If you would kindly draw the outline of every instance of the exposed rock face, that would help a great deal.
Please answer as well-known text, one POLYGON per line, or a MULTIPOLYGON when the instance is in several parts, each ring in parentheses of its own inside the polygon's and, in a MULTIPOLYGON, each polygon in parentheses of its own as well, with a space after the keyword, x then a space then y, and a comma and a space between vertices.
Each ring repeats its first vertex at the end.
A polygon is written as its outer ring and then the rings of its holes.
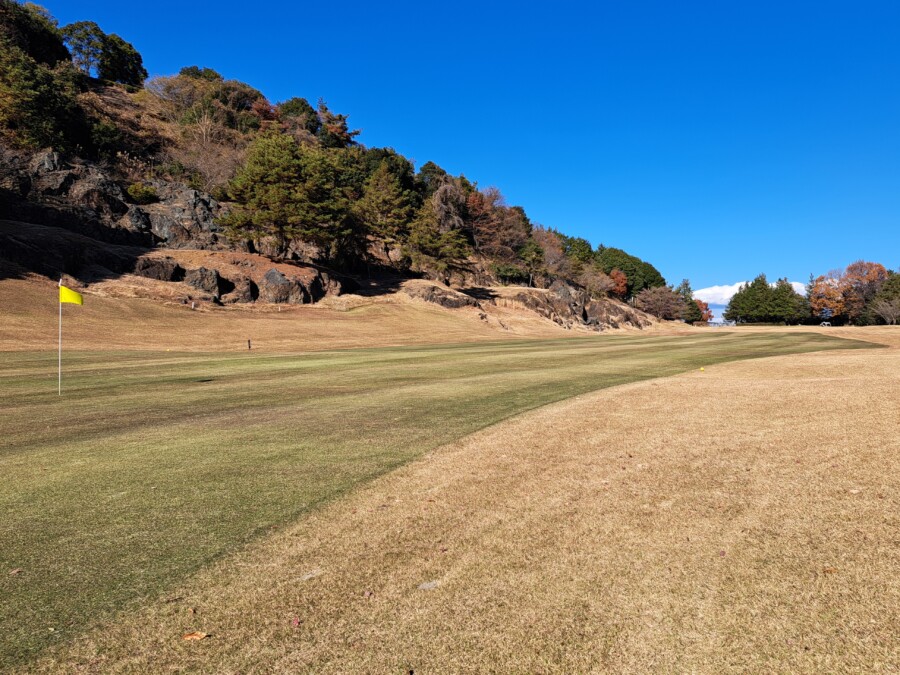
POLYGON ((155 189, 160 202, 143 207, 148 217, 151 232, 156 239, 171 248, 187 247, 192 248, 219 248, 224 242, 222 230, 214 220, 222 213, 219 203, 208 194, 177 184, 172 184, 161 181, 154 181, 149 184, 155 189))
POLYGON ((134 268, 133 273, 139 276, 164 281, 180 281, 184 279, 186 271, 171 258, 167 257, 165 258, 141 258, 137 260, 134 268))
POLYGON ((184 282, 196 288, 218 296, 221 279, 217 271, 213 269, 208 269, 204 267, 187 271, 184 278, 184 282))
POLYGON ((27 270, 57 279, 62 274, 68 274, 85 280, 130 272, 144 250, 139 248, 112 244, 99 244, 96 240, 57 228, 0 219, 0 261, 7 261, 27 270))
POLYGON ((404 291, 411 297, 434 303, 446 308, 456 309, 464 307, 479 307, 479 303, 474 298, 459 292, 433 285, 416 285, 405 288, 404 291))
POLYGON ((324 272, 288 275, 277 269, 273 268, 266 272, 259 284, 259 299, 264 302, 277 303, 303 304, 315 302, 328 294, 340 294, 341 284, 324 272))
POLYGON ((214 222, 222 213, 222 206, 209 195, 180 184, 156 180, 147 183, 156 191, 159 201, 153 204, 141 206, 129 203, 122 186, 97 164, 84 161, 66 162, 57 152, 45 151, 30 157, 0 147, 0 218, 4 218, 65 228, 105 242, 148 246, 160 244, 173 248, 184 247, 210 249, 224 248, 225 243, 221 228, 214 222))
POLYGON ((235 287, 233 291, 222 295, 220 299, 222 303, 226 304, 237 303, 250 303, 256 301, 259 296, 259 288, 250 278, 241 278, 235 282, 235 287))
POLYGON ((577 325, 590 326, 602 331, 605 327, 617 328, 624 326, 640 328, 650 325, 649 319, 644 315, 624 305, 607 300, 594 300, 586 290, 558 280, 553 282, 546 294, 535 294, 522 291, 513 297, 514 301, 563 326, 570 328, 577 325))

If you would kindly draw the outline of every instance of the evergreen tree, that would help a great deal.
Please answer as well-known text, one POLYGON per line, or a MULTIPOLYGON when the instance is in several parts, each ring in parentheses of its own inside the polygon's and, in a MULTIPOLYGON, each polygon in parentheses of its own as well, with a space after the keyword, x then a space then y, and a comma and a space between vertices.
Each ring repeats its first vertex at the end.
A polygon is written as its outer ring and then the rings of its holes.
POLYGON ((337 159, 327 151, 319 148, 301 147, 293 137, 275 130, 259 135, 250 148, 246 162, 230 184, 229 195, 240 204, 222 221, 233 236, 248 237, 256 241, 265 238, 273 243, 277 255, 284 255, 294 240, 301 239, 319 247, 327 261, 342 262, 348 252, 358 249, 362 232, 351 211, 351 192, 344 183, 337 159))
POLYGON ((682 311, 681 318, 688 323, 698 322, 703 320, 701 309, 694 300, 692 288, 688 279, 684 279, 674 290, 682 298, 682 311))
POLYGON ((27 147, 52 147, 58 150, 71 150, 80 145, 91 149, 90 133, 84 114, 77 101, 79 76, 68 60, 68 53, 51 19, 35 10, 7 1, 0 1, 0 132, 14 144, 27 147))
POLYGON ((430 198, 450 175, 447 172, 433 162, 427 161, 420 169, 416 177, 416 184, 418 192, 422 195, 423 200, 430 198))
POLYGON ((607 274, 611 274, 613 270, 618 270, 625 275, 627 281, 626 296, 634 296, 644 289, 666 286, 665 280, 655 267, 648 263, 619 249, 600 245, 595 255, 600 268, 607 274))
POLYGON ((61 32, 71 53, 73 62, 85 75, 90 76, 98 69, 104 48, 105 34, 95 22, 89 21, 80 21, 65 26, 61 32))
POLYGON ((571 261, 573 273, 578 274, 582 272, 584 268, 595 260, 593 249, 590 243, 585 238, 563 236, 562 241, 564 253, 571 261))
POLYGON ((796 324, 809 317, 809 306, 805 297, 797 293, 786 277, 778 280, 771 294, 770 321, 782 321, 788 324, 796 324))
POLYGON ((179 75, 195 79, 205 80, 211 82, 224 82, 224 77, 216 71, 210 68, 206 67, 201 68, 197 66, 187 66, 180 69, 179 75))
POLYGON ((367 228, 369 233, 381 240, 386 257, 390 246, 400 241, 406 234, 412 215, 412 209, 410 205, 410 193, 402 188, 399 178, 391 172, 388 162, 383 160, 366 182, 362 197, 354 206, 354 211, 367 228))
POLYGON ((70 62, 71 56, 65 45, 56 21, 43 7, 29 3, 24 5, 8 0, 1 0, 0 5, 0 47, 5 49, 7 45, 18 48, 38 64, 53 67, 59 64, 66 64, 70 62))
POLYGON ((147 77, 147 72, 143 66, 142 57, 131 44, 113 33, 104 37, 102 50, 99 58, 98 69, 98 75, 100 79, 117 82, 127 85, 137 87, 141 86, 147 77))
POLYGON ((518 257, 523 261, 525 269, 528 274, 529 287, 534 285, 534 277, 543 271, 545 260, 544 251, 534 238, 529 238, 525 244, 518 252, 518 257))
POLYGON ((312 135, 317 135, 321 127, 321 123, 315 109, 305 98, 295 97, 278 104, 276 108, 279 115, 284 119, 295 120, 298 125, 312 135))
POLYGON ((268 133, 259 136, 251 146, 245 163, 230 184, 229 191, 231 198, 240 204, 222 220, 232 237, 248 238, 258 243, 262 238, 274 240, 276 255, 284 255, 293 239, 300 234, 305 215, 294 190, 303 179, 304 172, 299 147, 294 139, 284 134, 268 133))
POLYGON ((355 136, 359 135, 359 130, 349 131, 348 116, 335 113, 329 110, 324 100, 319 100, 317 113, 320 124, 317 134, 322 147, 329 148, 344 148, 356 145, 355 136))
POLYGON ((464 259, 468 254, 467 242, 462 232, 458 229, 441 229, 438 216, 431 202, 427 202, 420 209, 411 226, 406 248, 407 253, 415 267, 422 268, 429 267, 443 274, 445 282, 450 280, 447 273, 451 265, 464 259))

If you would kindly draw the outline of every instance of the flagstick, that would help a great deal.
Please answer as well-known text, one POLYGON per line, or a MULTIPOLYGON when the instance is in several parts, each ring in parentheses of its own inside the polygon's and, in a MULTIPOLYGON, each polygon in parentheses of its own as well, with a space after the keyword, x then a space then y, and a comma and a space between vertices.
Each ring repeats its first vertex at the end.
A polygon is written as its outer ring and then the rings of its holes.
MULTIPOLYGON (((62 302, 59 300, 59 328, 58 351, 58 393, 61 397, 61 353, 62 331, 62 302)), ((62 286, 62 278, 60 278, 59 286, 62 286)))

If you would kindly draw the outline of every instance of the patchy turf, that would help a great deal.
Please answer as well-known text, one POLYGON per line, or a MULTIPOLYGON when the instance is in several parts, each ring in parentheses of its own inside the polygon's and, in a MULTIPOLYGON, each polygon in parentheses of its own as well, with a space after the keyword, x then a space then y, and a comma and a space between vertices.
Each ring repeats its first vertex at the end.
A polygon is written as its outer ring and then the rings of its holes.
POLYGON ((55 354, 6 351, 0 361, 0 439, 0 512, 0 666, 26 662, 48 646, 69 640, 90 625, 159 594, 218 557, 426 451, 521 412, 588 391, 671 374, 726 361, 817 350, 865 348, 871 345, 810 333, 740 334, 721 333, 681 337, 614 337, 352 350, 288 356, 113 352, 68 354, 64 397, 55 394, 55 354))
POLYGON ((896 393, 900 384, 900 349, 815 353, 723 364, 671 378, 641 382, 582 395, 514 418, 450 444, 383 477, 186 580, 165 599, 117 618, 32 666, 42 672, 470 672, 896 672, 900 667, 900 432, 896 393), (186 643, 180 636, 193 630, 211 634, 209 639, 186 643))

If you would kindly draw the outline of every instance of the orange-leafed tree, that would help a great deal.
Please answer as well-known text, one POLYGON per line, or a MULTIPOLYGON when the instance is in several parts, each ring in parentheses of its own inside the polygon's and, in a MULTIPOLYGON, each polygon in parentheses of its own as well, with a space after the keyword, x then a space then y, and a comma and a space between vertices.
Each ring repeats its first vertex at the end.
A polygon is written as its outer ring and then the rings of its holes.
POLYGON ((609 274, 609 277, 614 284, 610 292, 614 295, 620 298, 624 298, 627 294, 628 279, 625 273, 617 268, 613 268, 609 274))
POLYGON ((713 320, 713 313, 710 309, 708 303, 698 299, 694 298, 693 301, 697 306, 700 312, 701 317, 700 321, 705 321, 707 322, 713 320))
POLYGON ((844 315, 846 309, 843 290, 843 275, 838 270, 834 270, 825 275, 822 275, 813 280, 809 288, 809 303, 813 314, 818 317, 830 319, 844 315))
POLYGON ((850 321, 855 322, 861 317, 868 303, 874 298, 890 274, 882 264, 858 260, 847 267, 841 280, 841 287, 844 303, 844 309, 850 321))

